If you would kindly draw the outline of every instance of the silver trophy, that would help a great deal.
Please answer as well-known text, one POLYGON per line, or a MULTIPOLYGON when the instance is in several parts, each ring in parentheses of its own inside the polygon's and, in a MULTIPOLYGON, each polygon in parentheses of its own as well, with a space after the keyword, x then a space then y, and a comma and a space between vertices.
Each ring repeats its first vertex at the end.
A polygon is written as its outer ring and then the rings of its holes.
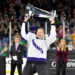
POLYGON ((28 3, 26 7, 26 10, 29 12, 26 12, 26 16, 30 17, 34 15, 39 16, 37 17, 48 18, 50 19, 50 21, 56 18, 54 17, 57 17, 56 10, 49 11, 51 12, 38 8, 33 6, 32 4, 28 3))

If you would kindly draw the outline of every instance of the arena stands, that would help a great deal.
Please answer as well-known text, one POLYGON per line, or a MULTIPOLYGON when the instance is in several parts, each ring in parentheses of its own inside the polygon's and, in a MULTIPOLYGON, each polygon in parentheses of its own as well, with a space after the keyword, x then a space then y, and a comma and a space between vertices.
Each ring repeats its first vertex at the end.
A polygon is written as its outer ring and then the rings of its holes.
MULTIPOLYGON (((57 34, 57 39, 55 43, 50 46, 51 50, 55 50, 56 46, 58 43, 58 42, 63 36, 65 36, 65 37, 69 50, 71 50, 69 57, 69 61, 68 66, 70 69, 71 70, 73 69, 74 72, 75 68, 75 62, 74 58, 75 59, 73 55, 75 55, 74 51, 75 49, 75 0, 0 0, 0 53, 3 53, 1 54, 0 55, 1 56, 3 56, 8 57, 9 55, 9 38, 10 40, 9 35, 10 32, 11 34, 11 44, 15 43, 14 42, 14 35, 16 34, 20 34, 22 22, 23 22, 25 14, 25 8, 28 2, 29 3, 30 3, 34 5, 35 6, 48 11, 52 10, 56 10, 58 15, 57 19, 56 17, 56 23, 55 23, 57 30, 56 28, 57 34), (64 35, 63 34, 63 22, 65 22, 65 35, 64 35), (5 42, 7 46, 7 50, 4 51, 6 52, 3 52, 5 48, 5 42), (9 24, 11 21, 11 33, 10 30, 10 24, 9 24)), ((49 23, 48 19, 41 18, 35 17, 31 17, 29 21, 29 30, 33 32, 34 33, 36 33, 36 31, 39 27, 43 27, 45 30, 45 23, 47 20, 47 25, 48 29, 47 32, 48 34, 50 29, 49 27, 49 23)), ((48 60, 49 61, 50 61, 48 65, 50 66, 50 72, 51 71, 52 71, 52 75, 54 75, 55 71, 54 72, 55 68, 55 56, 52 55, 55 55, 55 51, 51 51, 47 53, 51 55, 50 56, 48 60), (50 54, 50 52, 54 52, 52 53, 50 54), (51 67, 52 66, 50 65, 54 66, 52 67, 51 67), (53 63, 53 65, 52 64, 52 63, 53 63)), ((25 41, 22 37, 20 43, 21 44, 25 46, 25 53, 23 57, 26 57, 27 55, 27 44, 26 39, 25 41)), ((0 57, 0 61, 4 61, 0 63, 0 65, 1 67, 3 63, 5 64, 5 59, 4 57, 0 57)), ((3 70, 2 67, 0 70, 2 71, 6 71, 4 70, 5 65, 4 64, 3 66, 3 70)), ((69 74, 73 72, 68 70, 67 74, 69 75, 69 74)), ((7 61, 9 65, 10 61, 9 62, 7 61)), ((9 66, 8 64, 7 66, 9 66)), ((28 30, 27 31, 28 33, 28 30)))
MULTIPOLYGON (((13 43, 13 36, 18 33, 19 34, 20 34, 21 26, 24 19, 25 13, 25 8, 28 2, 33 4, 33 5, 43 9, 46 10, 51 11, 49 10, 55 9, 57 11, 58 17, 59 18, 56 18, 57 35, 57 39, 58 37, 57 41, 61 40, 59 39, 63 37, 63 21, 65 21, 65 38, 67 41, 67 45, 69 45, 73 46, 73 50, 75 50, 75 41, 74 43, 75 39, 75 4, 74 6, 75 1, 73 0, 61 0, 63 1, 57 0, 33 0, 35 1, 31 0, 26 1, 24 0, 18 0, 20 1, 14 0, 4 0, 6 1, 1 1, 0 4, 0 38, 1 42, 0 40, 1 45, 0 43, 1 47, 0 48, 3 48, 4 47, 4 43, 7 42, 8 47, 9 45, 9 22, 13 23, 12 24, 11 27, 11 31, 12 41, 13 43)), ((36 17, 32 17, 29 21, 30 30, 35 33, 36 33, 36 30, 40 27, 44 27, 45 20, 46 22, 47 20, 45 19, 36 17)))

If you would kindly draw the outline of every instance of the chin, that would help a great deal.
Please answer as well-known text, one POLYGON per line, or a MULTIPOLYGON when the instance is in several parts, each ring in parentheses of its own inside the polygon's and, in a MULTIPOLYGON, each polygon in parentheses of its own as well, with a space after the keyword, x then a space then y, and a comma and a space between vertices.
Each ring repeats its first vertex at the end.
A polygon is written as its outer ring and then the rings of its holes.
POLYGON ((41 38, 43 37, 39 37, 37 38, 41 38))

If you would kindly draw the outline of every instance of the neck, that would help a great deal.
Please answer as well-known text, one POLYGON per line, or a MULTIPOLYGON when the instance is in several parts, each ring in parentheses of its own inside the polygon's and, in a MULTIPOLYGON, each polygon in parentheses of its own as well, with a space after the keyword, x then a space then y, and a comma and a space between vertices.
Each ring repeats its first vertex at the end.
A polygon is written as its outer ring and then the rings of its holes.
POLYGON ((14 44, 18 44, 20 43, 16 43, 14 44))
POLYGON ((4 47, 7 48, 7 46, 4 47))

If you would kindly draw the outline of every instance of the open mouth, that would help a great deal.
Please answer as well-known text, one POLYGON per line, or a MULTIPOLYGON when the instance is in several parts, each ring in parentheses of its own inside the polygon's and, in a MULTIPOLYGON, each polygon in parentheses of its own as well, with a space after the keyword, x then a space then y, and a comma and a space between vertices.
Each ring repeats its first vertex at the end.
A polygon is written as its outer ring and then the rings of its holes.
POLYGON ((42 35, 37 35, 40 37, 42 35))

